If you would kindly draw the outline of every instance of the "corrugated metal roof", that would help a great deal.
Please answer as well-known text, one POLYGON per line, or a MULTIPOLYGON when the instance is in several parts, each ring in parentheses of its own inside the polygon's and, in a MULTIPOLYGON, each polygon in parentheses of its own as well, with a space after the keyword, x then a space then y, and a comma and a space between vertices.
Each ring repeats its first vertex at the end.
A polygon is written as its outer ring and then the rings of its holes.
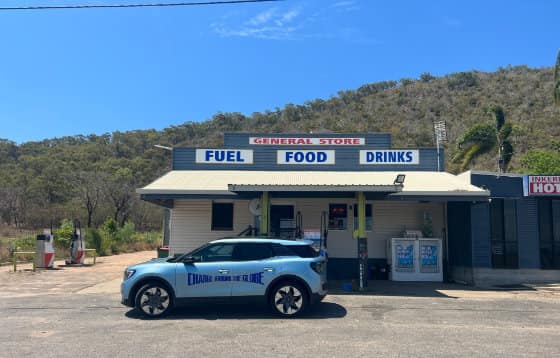
POLYGON ((156 180, 143 188, 136 190, 141 194, 216 194, 231 193, 231 189, 250 188, 263 192, 265 188, 278 190, 293 191, 288 188, 297 188, 301 191, 342 191, 341 187, 345 191, 383 191, 394 192, 395 186, 393 182, 398 173, 406 175, 401 194, 421 195, 427 192, 431 195, 460 195, 489 196, 488 192, 470 184, 465 180, 449 173, 443 172, 424 172, 420 171, 406 172, 340 172, 318 171, 280 171, 194 170, 192 171, 171 171, 156 180), (310 190, 302 190, 308 186, 310 190))
POLYGON ((231 184, 227 186, 231 192, 261 192, 265 191, 274 192, 386 192, 391 193, 400 192, 402 188, 400 185, 273 185, 261 184, 257 185, 239 184, 231 184))

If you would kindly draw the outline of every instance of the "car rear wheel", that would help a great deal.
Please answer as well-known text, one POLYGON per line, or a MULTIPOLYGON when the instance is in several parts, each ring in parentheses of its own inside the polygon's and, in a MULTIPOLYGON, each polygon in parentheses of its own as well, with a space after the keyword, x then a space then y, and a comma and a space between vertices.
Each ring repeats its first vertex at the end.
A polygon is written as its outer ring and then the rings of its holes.
POLYGON ((296 282, 282 282, 274 287, 270 294, 269 301, 270 306, 274 313, 283 317, 296 317, 301 315, 306 310, 308 303, 308 296, 307 292, 303 286, 296 282))
POLYGON ((156 282, 151 282, 141 287, 136 296, 136 308, 143 316, 150 318, 154 318, 161 317, 169 313, 173 306, 172 302, 172 298, 167 288, 163 284, 156 282))

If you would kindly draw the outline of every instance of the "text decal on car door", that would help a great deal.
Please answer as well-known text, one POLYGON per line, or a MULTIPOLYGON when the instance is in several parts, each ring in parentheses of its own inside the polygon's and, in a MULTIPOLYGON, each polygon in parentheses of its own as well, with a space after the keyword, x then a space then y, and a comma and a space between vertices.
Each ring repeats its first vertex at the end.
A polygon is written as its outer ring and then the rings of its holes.
POLYGON ((255 273, 239 275, 227 276, 229 275, 214 275, 216 276, 201 274, 188 273, 187 278, 187 284, 190 286, 215 282, 222 282, 226 281, 255 283, 256 284, 264 285, 263 280, 264 271, 255 273))

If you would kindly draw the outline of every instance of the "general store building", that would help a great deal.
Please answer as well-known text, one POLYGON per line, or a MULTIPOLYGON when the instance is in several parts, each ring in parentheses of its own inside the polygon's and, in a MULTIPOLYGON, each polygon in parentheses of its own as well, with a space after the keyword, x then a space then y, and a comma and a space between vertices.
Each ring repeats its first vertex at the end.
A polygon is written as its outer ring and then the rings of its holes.
MULTIPOLYGON (((169 242, 170 254, 187 252, 207 242, 218 238, 250 234, 262 236, 317 240, 327 237, 328 279, 350 279, 358 277, 359 260, 367 260, 368 276, 389 266, 392 272, 389 278, 401 280, 437 280, 446 279, 475 283, 501 276, 493 265, 490 215, 494 183, 484 175, 470 172, 457 176, 444 171, 443 154, 434 148, 392 148, 391 134, 381 133, 328 134, 290 134, 226 133, 223 148, 173 148, 172 170, 138 191, 142 199, 169 209, 169 242)), ((522 255, 518 256, 519 268, 529 264, 536 268, 534 247, 530 259, 522 255)), ((522 241, 524 224, 520 223, 517 243, 522 241)), ((522 203, 517 212, 527 210, 522 203)), ((511 271, 500 273, 512 277, 511 271)))

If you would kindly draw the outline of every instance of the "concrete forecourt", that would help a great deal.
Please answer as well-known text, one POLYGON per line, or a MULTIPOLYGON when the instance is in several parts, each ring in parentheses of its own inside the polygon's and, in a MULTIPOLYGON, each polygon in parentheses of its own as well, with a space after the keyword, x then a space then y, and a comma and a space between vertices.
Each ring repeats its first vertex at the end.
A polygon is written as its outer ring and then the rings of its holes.
POLYGON ((120 304, 119 287, 124 267, 154 257, 153 251, 99 258, 96 266, 68 268, 32 273, 25 264, 17 273, 10 272, 10 266, 0 267, 0 348, 0 357, 152 357, 157 356, 176 357, 183 356, 206 357, 286 357, 329 356, 333 357, 386 356, 444 357, 455 356, 553 357, 560 353, 560 285, 521 286, 505 290, 478 289, 454 284, 428 283, 398 283, 387 281, 371 281, 367 293, 342 293, 342 282, 330 282, 330 294, 302 318, 291 320, 277 318, 262 306, 196 306, 180 308, 164 319, 146 320, 134 311, 120 304))

